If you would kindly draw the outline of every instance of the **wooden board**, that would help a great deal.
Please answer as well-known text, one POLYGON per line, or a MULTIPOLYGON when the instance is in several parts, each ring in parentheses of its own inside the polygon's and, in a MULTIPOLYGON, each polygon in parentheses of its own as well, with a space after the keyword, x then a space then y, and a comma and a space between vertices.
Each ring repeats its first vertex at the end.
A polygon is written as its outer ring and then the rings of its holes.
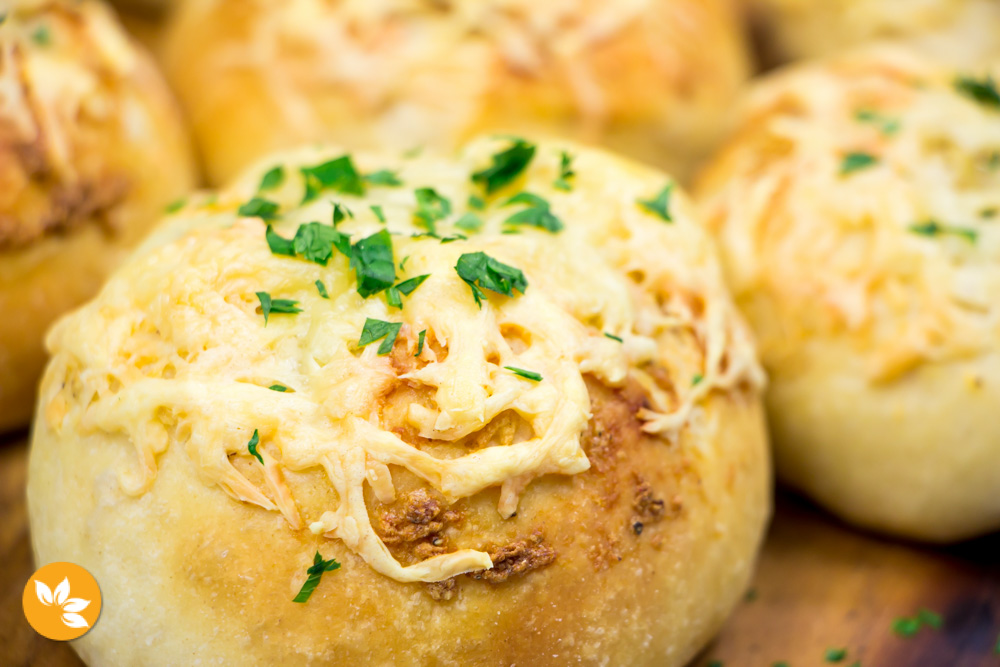
MULTIPOLYGON (((799 499, 782 493, 752 591, 713 644, 693 663, 700 667, 719 660, 727 667, 769 667, 780 660, 792 667, 822 666, 827 648, 846 648, 849 656, 840 664, 847 667, 857 660, 865 667, 1000 667, 1000 655, 993 653, 1000 633, 1000 534, 948 549, 933 549, 883 540, 849 530, 799 499), (894 618, 915 613, 924 607, 943 615, 945 624, 940 631, 925 630, 910 639, 899 638, 890 630, 894 618)), ((0 443, 0 645, 0 664, 10 666, 77 667, 81 664, 68 645, 47 640, 32 632, 21 614, 22 589, 33 571, 24 501, 26 446, 22 440, 0 443)))

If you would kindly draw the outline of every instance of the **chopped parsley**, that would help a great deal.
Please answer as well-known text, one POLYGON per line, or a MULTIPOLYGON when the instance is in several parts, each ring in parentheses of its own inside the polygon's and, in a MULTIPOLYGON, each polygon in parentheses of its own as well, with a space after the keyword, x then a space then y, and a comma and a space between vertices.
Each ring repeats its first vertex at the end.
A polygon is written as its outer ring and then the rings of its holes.
POLYGON ((311 222, 299 226, 292 243, 295 254, 308 261, 326 266, 333 254, 334 243, 342 245, 345 240, 343 234, 332 227, 318 222, 311 222))
POLYGON ((751 588, 745 593, 744 598, 744 602, 751 602, 755 601, 758 597, 758 593, 755 588, 751 588))
POLYGON ((186 198, 181 198, 171 202, 164 208, 164 212, 168 214, 172 214, 182 209, 186 204, 186 198))
POLYGON ((424 274, 399 283, 387 290, 386 299, 390 306, 397 308, 402 308, 402 304, 401 295, 408 296, 428 278, 431 274, 424 274))
POLYGON ((482 301, 488 299, 482 289, 486 289, 507 296, 513 296, 514 289, 523 294, 527 287, 528 283, 522 271, 499 261, 481 252, 461 254, 455 267, 457 273, 470 287, 477 305, 481 308, 482 301))
POLYGON ((966 239, 971 243, 975 243, 978 238, 978 231, 973 229, 962 227, 947 225, 943 225, 933 220, 929 220, 924 222, 910 225, 909 230, 914 233, 930 237, 934 237, 942 235, 952 235, 959 236, 966 239))
POLYGON ((272 253, 277 255, 281 255, 294 257, 295 253, 293 240, 285 238, 276 233, 271 225, 267 225, 265 232, 265 238, 272 253))
POLYGON ((388 322, 371 318, 367 318, 364 325, 358 344, 359 349, 363 348, 372 343, 383 338, 383 342, 380 345, 377 352, 380 357, 390 353, 400 330, 402 325, 400 322, 388 322))
POLYGON ((468 208, 481 211, 485 208, 486 204, 484 200, 480 197, 476 195, 471 195, 468 197, 467 204, 468 208))
POLYGON ((285 178, 285 168, 281 165, 277 165, 269 170, 264 174, 258 187, 258 192, 262 192, 275 189, 281 186, 285 178))
POLYGON ((332 223, 335 228, 339 223, 348 218, 354 219, 354 213, 345 206, 339 203, 334 203, 332 214, 332 223))
POLYGON ((386 222, 386 218, 382 206, 378 205, 371 205, 370 208, 372 212, 379 221, 380 223, 385 224, 386 222))
POLYGON ((268 387, 271 390, 276 391, 282 393, 289 391, 289 389, 287 386, 277 383, 276 383, 268 387))
POLYGON ((535 145, 518 138, 513 138, 510 146, 504 150, 493 155, 491 165, 483 170, 473 173, 472 181, 482 186, 488 196, 514 181, 527 167, 534 157, 536 150, 535 145))
POLYGON ((440 238, 440 243, 444 244, 453 242, 461 240, 466 240, 469 238, 463 234, 458 233, 447 237, 440 238))
POLYGON ((553 186, 557 189, 562 190, 567 192, 572 190, 572 185, 570 181, 574 178, 576 174, 572 167, 573 156, 562 150, 560 158, 560 177, 554 181, 553 186))
POLYGON ((648 200, 638 199, 637 204, 646 211, 659 217, 666 222, 673 222, 670 210, 670 203, 673 187, 673 183, 669 183, 653 198, 648 200))
POLYGON ((538 373, 510 366, 503 367, 518 376, 535 382, 540 382, 542 379, 542 375, 538 373))
POLYGON ((308 575, 298 594, 293 598, 293 602, 300 603, 304 603, 308 601, 312 593, 317 587, 324 572, 328 572, 336 570, 342 566, 334 559, 324 560, 318 551, 314 555, 313 565, 308 568, 307 573, 308 575))
POLYGON ((620 337, 610 333, 606 332, 605 331, 604 336, 610 339, 620 343, 623 343, 623 339, 620 337))
POLYGON ((297 306, 298 302, 294 300, 284 299, 273 299, 269 293, 261 291, 255 293, 259 300, 264 318, 265 326, 271 313, 280 314, 293 314, 302 312, 302 309, 297 306))
POLYGON ((376 186, 395 187, 402 186, 403 182, 399 179, 396 172, 382 169, 364 176, 364 181, 371 185, 376 186))
POLYGON ((843 157, 839 173, 842 177, 855 172, 869 168, 875 165, 879 162, 878 158, 868 153, 862 152, 850 152, 843 157))
POLYGON ((351 195, 363 195, 365 191, 365 184, 354 165, 350 155, 346 155, 314 166, 299 168, 305 182, 305 189, 302 202, 304 204, 314 200, 325 190, 332 190, 351 195))
POLYGON ((984 218, 989 219, 995 218, 1000 212, 1000 208, 996 207, 988 207, 980 210, 979 213, 980 217, 984 218))
POLYGON ((549 202, 539 196, 526 192, 522 192, 504 202, 504 206, 523 204, 528 207, 510 216, 504 221, 504 225, 524 225, 536 227, 554 233, 561 231, 564 227, 563 223, 551 212, 549 202))
POLYGON ((415 223, 424 229, 432 236, 436 236, 436 222, 450 215, 452 209, 450 200, 442 196, 433 188, 425 187, 414 190, 417 203, 417 208, 414 214, 415 223))
POLYGON ((238 211, 238 215, 245 217, 258 217, 265 221, 275 219, 278 215, 279 205, 272 201, 254 196, 253 198, 239 207, 238 211))
POLYGON ((784 661, 781 661, 773 663, 772 667, 789 667, 788 663, 784 661))
POLYGON ((855 112, 855 119, 860 122, 870 124, 876 126, 883 135, 890 136, 898 132, 901 126, 900 120, 891 118, 872 110, 862 109, 855 112))
POLYGON ((51 45, 51 34, 50 29, 46 26, 42 25, 35 29, 31 34, 31 38, 34 43, 39 46, 45 47, 51 45))
POLYGON ((832 663, 840 662, 845 659, 848 653, 847 649, 843 648, 830 648, 826 650, 824 657, 826 661, 832 663))
POLYGON ((248 452, 254 457, 263 465, 264 463, 262 457, 258 451, 259 438, 259 434, 256 428, 248 444, 248 452))
POLYGON ((324 299, 330 299, 329 294, 325 286, 321 280, 317 279, 314 283, 320 296, 324 299))
POLYGON ((703 375, 699 373, 700 374, 695 374, 692 379, 692 386, 696 386, 701 383, 704 379, 703 375))
POLYGON ((1000 90, 998 90, 996 83, 990 75, 981 80, 967 76, 957 77, 954 83, 956 90, 977 102, 985 106, 1000 109, 1000 90))
POLYGON ((359 241, 350 248, 350 265, 355 271, 358 284, 357 290, 360 295, 365 298, 389 288, 394 284, 396 277, 391 236, 384 229, 359 241))
POLYGON ((908 638, 916 635, 925 626, 936 630, 942 628, 944 621, 941 615, 931 610, 922 607, 915 616, 909 617, 899 617, 893 621, 892 626, 894 633, 901 637, 908 638))
POLYGON ((418 343, 417 350, 414 356, 420 356, 424 347, 427 330, 426 329, 419 332, 418 337, 418 343))
POLYGON ((476 232, 480 230, 484 224, 482 219, 474 213, 470 212, 466 212, 455 222, 455 226, 463 230, 471 232, 476 232))

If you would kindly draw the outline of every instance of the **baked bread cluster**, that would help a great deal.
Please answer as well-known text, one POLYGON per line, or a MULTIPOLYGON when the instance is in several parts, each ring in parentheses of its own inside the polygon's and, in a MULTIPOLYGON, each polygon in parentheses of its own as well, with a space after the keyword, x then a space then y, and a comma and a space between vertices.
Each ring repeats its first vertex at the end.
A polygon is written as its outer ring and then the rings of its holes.
POLYGON ((161 214, 164 206, 194 185, 194 168, 187 138, 174 103, 148 56, 133 46, 106 5, 90 2, 37 1, 17 1, 4 9, 0 32, 0 312, 0 432, 26 425, 34 404, 36 385, 45 360, 42 341, 46 328, 58 315, 90 298, 124 253, 161 214))
POLYGON ((111 277, 97 298, 59 323, 47 339, 52 358, 42 387, 30 464, 29 504, 34 546, 40 562, 72 558, 100 580, 105 599, 101 622, 75 645, 89 663, 135 664, 148 660, 154 636, 157 663, 183 663, 196 645, 202 658, 245 664, 564 664, 567 654, 583 664, 683 665, 717 630, 747 583, 769 511, 770 481, 760 393, 763 382, 748 331, 728 296, 712 245, 680 188, 661 172, 577 145, 506 137, 476 140, 454 157, 365 153, 319 148, 272 156, 217 193, 192 196, 111 277))
POLYGON ((768 400, 778 475, 857 524, 909 537, 949 542, 1000 528, 1000 431, 995 414, 1000 396, 1000 105, 996 69, 954 70, 894 49, 876 49, 796 68, 761 81, 749 95, 738 130, 702 177, 699 189, 709 226, 719 239, 734 294, 759 337, 761 356, 771 378, 768 400))

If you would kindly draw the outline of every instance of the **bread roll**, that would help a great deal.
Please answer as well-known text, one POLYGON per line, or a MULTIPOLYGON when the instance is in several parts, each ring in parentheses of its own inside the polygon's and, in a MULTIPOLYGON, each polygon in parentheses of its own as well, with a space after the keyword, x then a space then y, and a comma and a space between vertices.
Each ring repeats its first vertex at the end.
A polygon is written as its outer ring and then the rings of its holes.
POLYGON ((36 385, 44 364, 43 333, 55 317, 91 297, 124 252, 162 213, 163 207, 193 185, 194 169, 189 144, 173 100, 148 57, 129 41, 106 6, 94 1, 70 2, 53 1, 13 2, 0 25, 0 313, 0 432, 25 425, 31 415, 36 385))
POLYGON ((878 40, 901 41, 934 57, 957 64, 976 66, 984 59, 1000 60, 1000 4, 995 0, 743 0, 749 7, 755 21, 761 28, 763 46, 770 58, 788 60, 831 55, 849 48, 878 40))
POLYGON ((762 359, 771 377, 768 399, 778 475, 853 523, 888 533, 935 541, 957 540, 1000 528, 1000 427, 995 414, 1000 401, 1000 171, 1000 98, 995 81, 985 70, 953 71, 900 51, 879 49, 803 66, 765 80, 750 94, 739 130, 708 169, 699 187, 708 223, 720 241, 733 290, 760 339, 762 359))
POLYGON ((323 140, 356 149, 409 149, 426 146, 449 150, 482 131, 563 135, 606 146, 683 173, 715 140, 732 97, 748 75, 747 55, 738 22, 728 0, 631 0, 611 3, 595 0, 495 0, 471 2, 429 2, 422 0, 303 0, 210 0, 186 3, 166 39, 166 68, 191 118, 211 181, 221 183, 254 159, 272 151, 323 140))
POLYGON ((110 280, 98 297, 54 327, 32 448, 28 488, 32 538, 39 563, 70 558, 93 573, 105 593, 101 621, 73 646, 92 664, 185 664, 196 646, 200 660, 222 664, 535 665, 588 664, 683 665, 716 632, 748 582, 769 510, 769 468, 759 389, 762 379, 746 329, 727 295, 712 247, 682 193, 661 173, 577 146, 494 139, 474 142, 458 158, 406 158, 318 149, 273 156, 216 196, 193 201, 166 221, 110 280), (323 574, 307 602, 296 603, 315 557, 323 574))

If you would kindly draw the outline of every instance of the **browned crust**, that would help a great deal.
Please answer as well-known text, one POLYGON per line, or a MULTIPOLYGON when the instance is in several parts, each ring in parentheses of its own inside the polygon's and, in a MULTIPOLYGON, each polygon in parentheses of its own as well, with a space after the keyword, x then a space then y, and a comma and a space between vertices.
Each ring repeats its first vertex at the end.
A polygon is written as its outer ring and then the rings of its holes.
POLYGON ((542 568, 552 563, 557 558, 557 553, 551 546, 544 544, 544 537, 540 530, 535 529, 528 537, 516 540, 506 545, 486 549, 493 563, 493 568, 488 570, 480 570, 468 573, 468 577, 494 584, 502 583, 513 577, 542 568))

